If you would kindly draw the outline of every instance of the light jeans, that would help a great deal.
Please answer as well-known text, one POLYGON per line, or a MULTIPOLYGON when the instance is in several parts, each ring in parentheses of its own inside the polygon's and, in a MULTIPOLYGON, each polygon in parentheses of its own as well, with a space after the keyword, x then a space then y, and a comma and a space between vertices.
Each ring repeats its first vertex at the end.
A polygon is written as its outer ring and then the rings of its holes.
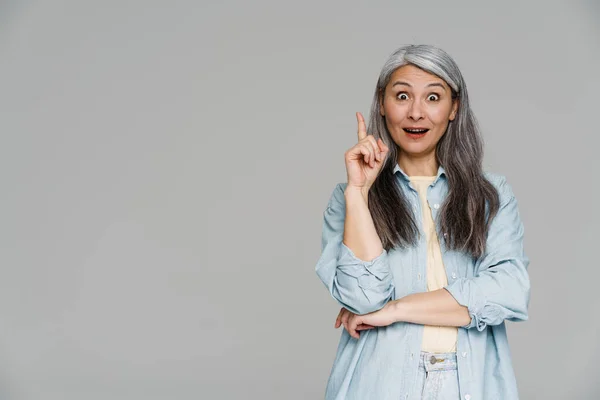
POLYGON ((458 381, 456 353, 434 353, 421 351, 420 356, 418 378, 418 387, 422 389, 421 400, 460 400, 458 381))

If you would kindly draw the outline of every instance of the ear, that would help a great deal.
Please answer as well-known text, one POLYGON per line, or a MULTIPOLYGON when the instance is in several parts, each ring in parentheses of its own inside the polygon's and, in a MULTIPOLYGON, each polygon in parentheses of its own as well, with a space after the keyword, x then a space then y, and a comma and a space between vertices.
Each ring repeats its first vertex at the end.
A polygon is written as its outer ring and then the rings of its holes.
POLYGON ((453 101, 452 108, 449 118, 450 121, 452 121, 455 119, 458 109, 459 104, 459 100, 458 99, 454 99, 453 101))
POLYGON ((383 107, 384 94, 380 88, 379 93, 379 111, 381 116, 385 116, 384 105, 383 107))

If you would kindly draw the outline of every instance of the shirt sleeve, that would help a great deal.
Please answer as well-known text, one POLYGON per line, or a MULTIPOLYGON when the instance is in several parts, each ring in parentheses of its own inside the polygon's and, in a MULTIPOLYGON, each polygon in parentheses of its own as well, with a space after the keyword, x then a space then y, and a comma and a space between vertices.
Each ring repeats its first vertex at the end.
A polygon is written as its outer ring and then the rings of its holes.
POLYGON ((350 311, 356 314, 364 314, 381 309, 393 296, 394 290, 393 279, 390 269, 387 250, 383 249, 382 253, 372 260, 366 261, 358 258, 343 242, 345 215, 345 198, 342 184, 337 184, 331 196, 323 216, 321 254, 315 269, 318 276, 326 286, 333 298, 350 311))
POLYGON ((488 234, 485 254, 475 263, 475 277, 457 279, 445 287, 461 305, 466 306, 471 317, 470 323, 462 327, 469 329, 475 327, 480 331, 484 330, 487 325, 500 325, 504 320, 515 321, 524 321, 528 319, 528 308, 530 296, 530 281, 528 273, 529 258, 525 255, 523 243, 524 228, 519 215, 517 201, 505 178, 501 177, 499 186, 500 198, 500 208, 490 227, 488 234))

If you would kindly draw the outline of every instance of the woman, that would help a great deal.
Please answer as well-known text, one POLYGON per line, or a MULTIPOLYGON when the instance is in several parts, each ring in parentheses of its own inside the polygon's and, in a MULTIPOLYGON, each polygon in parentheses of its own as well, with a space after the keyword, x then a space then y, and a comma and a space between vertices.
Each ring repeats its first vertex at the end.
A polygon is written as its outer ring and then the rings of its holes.
POLYGON ((528 318, 530 283, 527 270, 529 261, 523 250, 523 228, 514 194, 504 176, 482 171, 483 144, 469 102, 466 85, 456 63, 443 50, 427 45, 409 45, 396 50, 385 63, 378 79, 367 130, 362 114, 358 113, 358 143, 345 153, 348 182, 336 184, 324 214, 322 251, 315 272, 342 307, 334 326, 344 326, 326 391, 326 399, 387 400, 414 399, 515 400, 518 395, 504 321, 522 321, 528 318))

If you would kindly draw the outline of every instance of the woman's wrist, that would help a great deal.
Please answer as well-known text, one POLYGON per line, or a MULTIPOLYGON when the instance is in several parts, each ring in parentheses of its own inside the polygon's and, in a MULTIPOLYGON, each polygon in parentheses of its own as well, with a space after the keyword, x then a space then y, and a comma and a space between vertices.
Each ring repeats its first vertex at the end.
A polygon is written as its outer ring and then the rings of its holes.
POLYGON ((347 186, 344 192, 345 195, 347 199, 352 196, 361 195, 365 202, 368 202, 368 197, 369 189, 367 188, 361 188, 352 186, 348 185, 350 186, 347 186))
POLYGON ((403 299, 399 299, 395 300, 391 300, 393 313, 394 322, 404 322, 406 317, 406 306, 407 306, 405 302, 401 301, 403 299))

